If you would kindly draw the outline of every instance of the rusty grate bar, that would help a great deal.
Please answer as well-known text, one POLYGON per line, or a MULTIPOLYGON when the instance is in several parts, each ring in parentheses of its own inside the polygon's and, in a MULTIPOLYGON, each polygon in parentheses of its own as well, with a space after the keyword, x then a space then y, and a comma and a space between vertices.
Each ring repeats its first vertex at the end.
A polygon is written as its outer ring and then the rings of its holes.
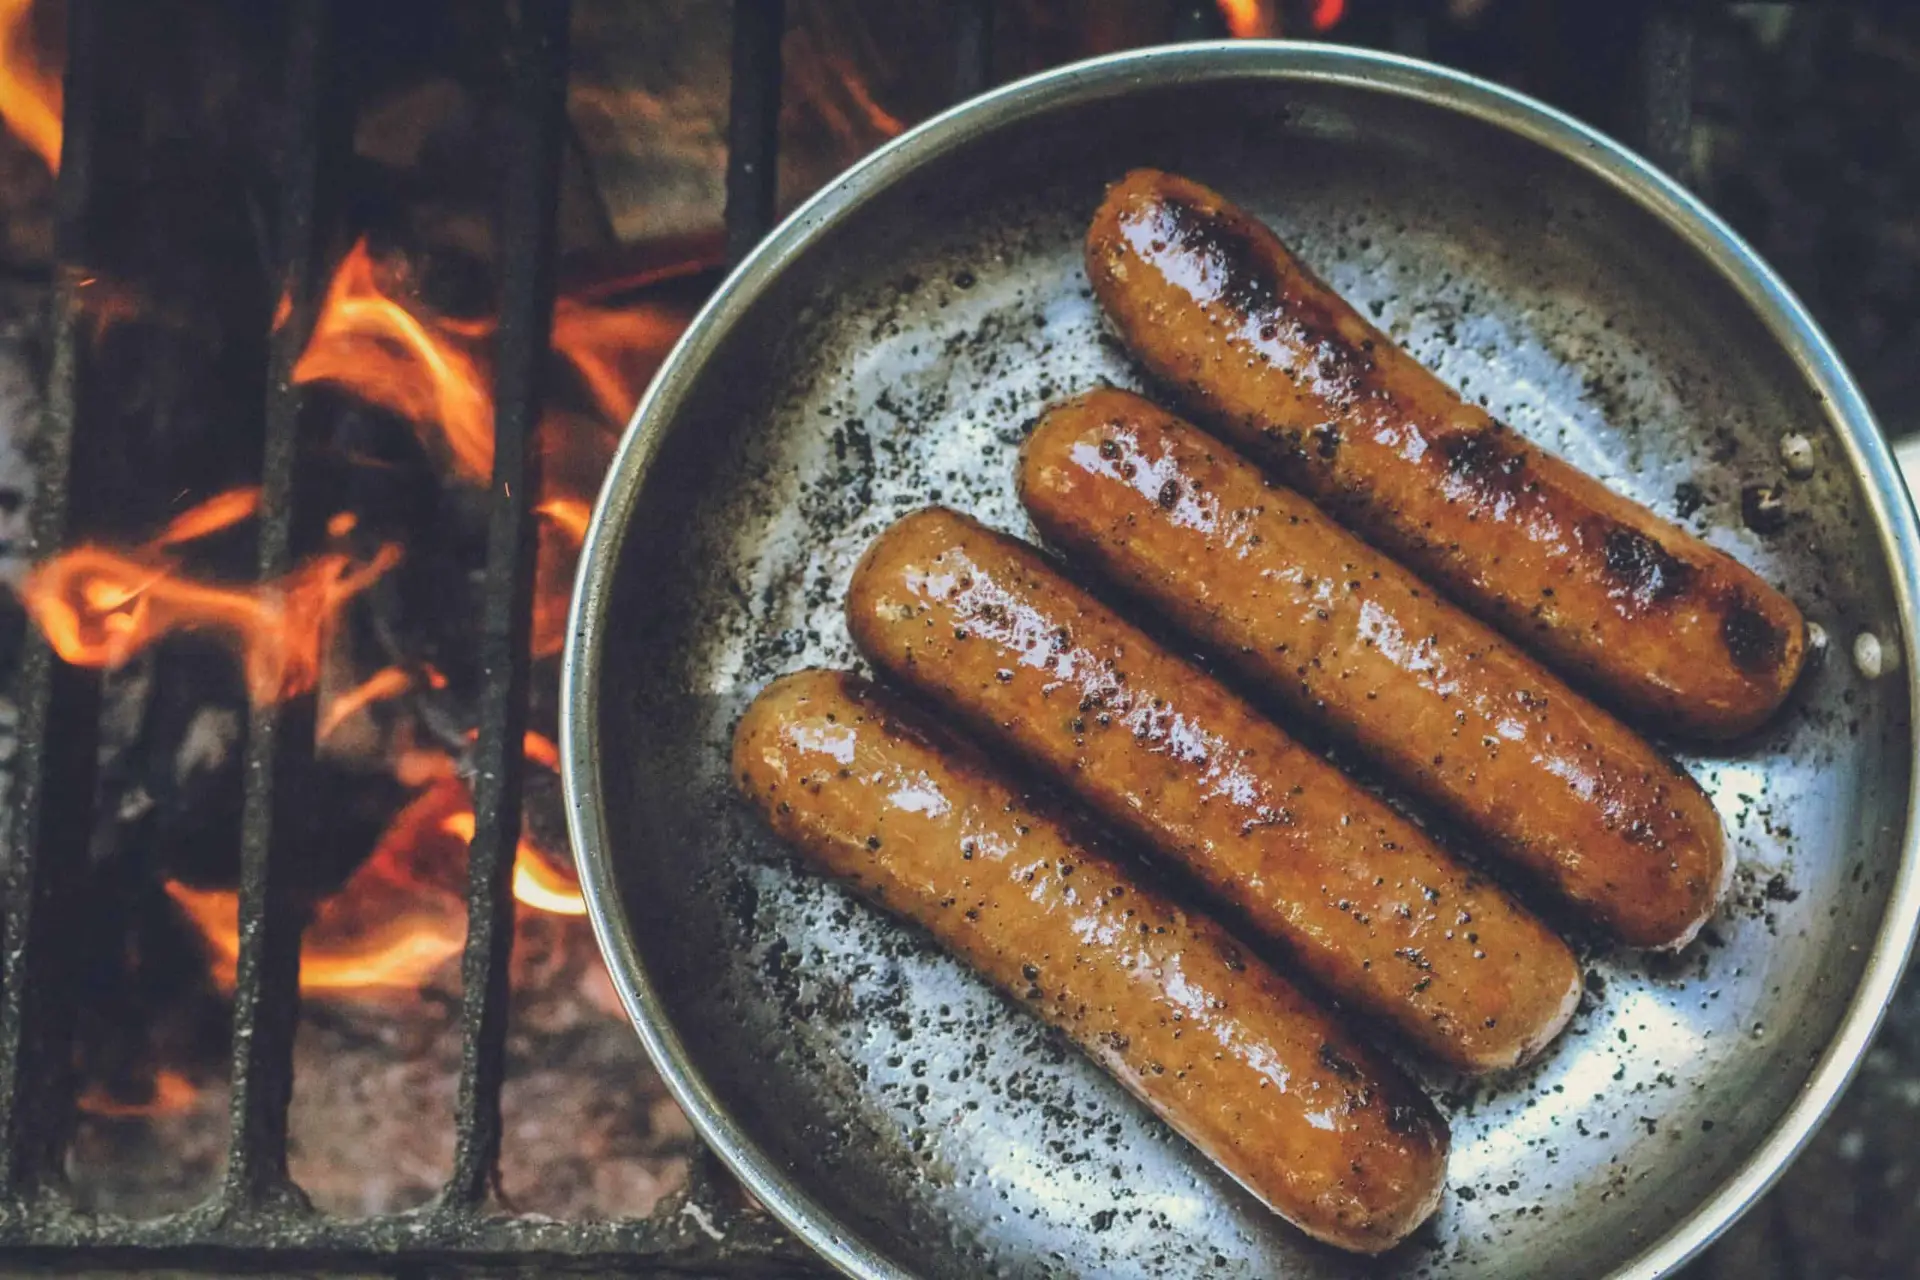
POLYGON ((962 0, 954 5, 954 70, 952 97, 956 103, 978 95, 993 84, 993 46, 994 0, 962 0))
POLYGON ((688 1215, 629 1221, 562 1222, 494 1217, 460 1220, 444 1215, 409 1215, 363 1220, 336 1220, 317 1215, 292 1220, 270 1212, 224 1222, 204 1213, 194 1213, 145 1223, 73 1215, 46 1219, 23 1241, 8 1237, 0 1255, 9 1275, 26 1268, 64 1277, 99 1269, 141 1276, 184 1269, 196 1274, 307 1275, 317 1272, 359 1277, 371 1274, 406 1277, 590 1275, 604 1277, 820 1277, 824 1274, 810 1253, 769 1218, 738 1216, 719 1220, 717 1240, 688 1215))
POLYGON ((729 265, 739 262, 773 225, 777 198, 779 123, 782 79, 781 46, 785 23, 784 0, 737 0, 734 4, 725 211, 726 258, 729 265))
POLYGON ((1638 48, 1641 76, 1640 142, 1646 156, 1670 176, 1683 183, 1693 182, 1692 136, 1695 15, 1686 3, 1656 6, 1647 13, 1638 48))
MULTIPOLYGON (((59 661, 44 637, 30 628, 18 675, 19 753, 6 852, 4 965, 0 970, 0 1188, 15 1213, 27 1207, 20 1202, 59 1184, 72 1111, 70 1040, 74 1004, 68 958, 77 919, 68 892, 85 860, 94 793, 99 704, 99 677, 59 661)), ((31 455, 39 483, 31 518, 31 556, 36 560, 65 544, 72 529, 87 525, 89 453, 76 445, 86 385, 86 319, 84 310, 95 208, 94 155, 102 108, 103 4, 98 0, 75 0, 70 9, 64 150, 55 196, 55 271, 52 320, 53 356, 44 421, 31 455)))
POLYGON ((529 684, 535 539, 533 509, 538 480, 537 434, 554 299, 558 188, 565 138, 569 0, 519 0, 511 46, 511 109, 505 131, 506 189, 500 221, 500 314, 496 353, 495 438, 480 649, 479 729, 473 786, 477 830, 469 854, 468 929, 463 959, 462 1070, 456 1109, 456 1156, 441 1208, 454 1211, 481 1203, 494 1173, 501 1137, 500 1095, 504 1066, 514 908, 510 882, 521 826, 521 789, 529 684))
POLYGON ((1178 42, 1223 38, 1228 34, 1225 22, 1217 5, 1210 3, 1194 3, 1189 0, 1179 0, 1171 6, 1172 12, 1169 21, 1169 39, 1178 42))
MULTIPOLYGON (((251 709, 244 762, 239 895, 240 944, 233 1012, 229 1162, 222 1196, 228 1209, 246 1210, 293 1196, 287 1180, 287 1112, 292 1090, 292 1048, 299 1012, 298 967, 304 911, 290 885, 304 798, 301 783, 314 749, 315 699, 307 696, 284 704, 264 702, 251 709)), ((257 570, 262 581, 277 578, 293 568, 292 527, 307 503, 298 481, 298 433, 303 394, 291 379, 325 285, 317 211, 322 178, 322 140, 331 128, 328 66, 331 26, 328 0, 298 0, 291 13, 277 279, 281 321, 270 339, 257 570)))

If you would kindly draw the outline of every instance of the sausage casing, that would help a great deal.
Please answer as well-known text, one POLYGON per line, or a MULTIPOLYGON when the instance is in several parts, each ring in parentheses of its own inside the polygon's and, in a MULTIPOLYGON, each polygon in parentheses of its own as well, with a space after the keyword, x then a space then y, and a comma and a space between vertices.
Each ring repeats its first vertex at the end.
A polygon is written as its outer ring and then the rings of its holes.
POLYGON ((1781 704, 1804 664, 1807 627, 1794 604, 1748 569, 1499 424, 1406 354, 1294 258, 1272 231, 1204 186, 1157 171, 1137 170, 1112 187, 1093 220, 1086 243, 1087 268, 1095 293, 1130 349, 1194 414, 1340 520, 1579 681, 1587 682, 1656 725, 1707 737, 1730 737, 1759 725, 1781 704))
POLYGON ((1413 790, 1490 840, 1498 850, 1635 947, 1684 945, 1713 911, 1733 869, 1713 804, 1685 772, 1495 633, 1446 602, 1397 563, 1340 528, 1304 498, 1269 483, 1256 467, 1216 440, 1136 395, 1107 388, 1051 409, 1025 442, 1020 475, 1021 499, 1046 538, 1141 597, 1298 713, 1333 728, 1413 790))
POLYGON ((1284 943, 1301 966, 1333 992, 1386 1021, 1448 1064, 1470 1072, 1508 1067, 1532 1055, 1562 1029, 1578 1000, 1580 971, 1568 947, 1491 883, 1451 862, 1417 827, 1292 739, 1208 675, 1176 657, 1065 578, 1035 550, 948 509, 930 508, 903 518, 875 540, 852 578, 847 611, 854 640, 879 668, 953 710, 985 737, 1016 753, 1115 824, 1186 867, 1257 930, 1284 943))
POLYGON ((1448 1134, 1429 1101, 1394 1069, 1353 1039, 1322 1009, 1203 917, 1189 915, 1022 797, 982 760, 855 676, 812 670, 777 680, 752 704, 734 734, 733 772, 743 792, 810 861, 928 930, 985 977, 1064 1032, 1138 1097, 1275 1211, 1316 1238, 1347 1249, 1376 1253, 1401 1240, 1432 1212, 1444 1182, 1448 1134))

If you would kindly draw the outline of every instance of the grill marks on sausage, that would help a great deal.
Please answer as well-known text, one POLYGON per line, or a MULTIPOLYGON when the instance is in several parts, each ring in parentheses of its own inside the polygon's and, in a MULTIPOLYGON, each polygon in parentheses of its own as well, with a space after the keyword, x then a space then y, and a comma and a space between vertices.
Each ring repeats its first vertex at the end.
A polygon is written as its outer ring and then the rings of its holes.
MULTIPOLYGON (((1121 232, 1131 249, 1202 304, 1220 313, 1240 341, 1257 342, 1303 393, 1324 402, 1332 412, 1347 411, 1360 401, 1367 377, 1375 370, 1371 340, 1355 343, 1344 334, 1324 289, 1296 264, 1291 266, 1304 280, 1290 282, 1285 252, 1264 227, 1231 211, 1207 207, 1174 195, 1133 207, 1121 216, 1121 232)), ((1322 460, 1335 456, 1324 441, 1314 442, 1322 460)))
POLYGON ((1455 432, 1444 437, 1440 443, 1438 454, 1448 477, 1484 500, 1508 499, 1535 488, 1526 479, 1528 452, 1504 428, 1489 426, 1484 428, 1455 432))
MULTIPOLYGON (((1587 523, 1573 543, 1595 555, 1609 595, 1631 616, 1683 600, 1699 584, 1697 567, 1675 555, 1654 537, 1618 520, 1603 518, 1587 523)), ((1487 428, 1458 432, 1443 438, 1436 452, 1449 484, 1461 491, 1458 497, 1495 509, 1496 519, 1509 516, 1513 502, 1532 498, 1535 517, 1549 515, 1550 502, 1530 473, 1528 449, 1511 431, 1496 424, 1487 428)), ((1764 617, 1756 618, 1763 627, 1771 627, 1764 617)))
POLYGON ((1329 1041, 1322 1043, 1318 1054, 1322 1065, 1342 1078, 1350 1081, 1360 1079, 1361 1073, 1358 1067, 1340 1051, 1336 1045, 1329 1041))
POLYGON ((1265 226, 1217 194, 1172 175, 1139 169, 1115 184, 1094 220, 1085 246, 1089 280, 1126 342, 1147 369, 1197 420, 1244 449, 1279 479, 1574 675, 1611 690, 1635 712, 1685 732, 1721 737, 1753 726, 1770 714, 1800 672, 1805 627, 1790 602, 1723 553, 1623 508, 1594 481, 1496 422, 1415 362, 1329 289, 1265 226), (1671 630, 1665 653, 1641 663, 1632 631, 1648 619, 1671 630), (1750 597, 1741 617, 1732 613, 1738 595, 1750 597), (1337 438, 1317 429, 1337 423, 1337 438))
POLYGON ((1734 663, 1745 672, 1763 673, 1774 669, 1782 662, 1788 636, 1743 592, 1735 596, 1728 606, 1721 625, 1721 637, 1734 663))
MULTIPOLYGON (((1374 364, 1371 354, 1343 340, 1333 311, 1305 290, 1292 289, 1259 228, 1228 211, 1208 208, 1189 199, 1169 196, 1133 207, 1122 220, 1134 249, 1206 305, 1226 309, 1231 320, 1269 346, 1294 383, 1335 409, 1350 406, 1374 364)), ((1763 610, 1743 595, 1723 603, 1697 599, 1698 570, 1642 531, 1612 520, 1574 544, 1591 550, 1613 600, 1630 614, 1675 607, 1684 600, 1724 610, 1719 631, 1730 657, 1741 670, 1763 676, 1783 661, 1788 638, 1763 610)), ((1428 454, 1459 501, 1488 508, 1494 518, 1509 518, 1516 503, 1547 503, 1531 470, 1528 445, 1508 429, 1494 422, 1484 427, 1447 433, 1428 454)), ((1289 466, 1315 469, 1337 465, 1344 439, 1338 427, 1327 421, 1314 429, 1273 433, 1289 466)))
POLYGON ((1277 316, 1286 291, 1272 263, 1254 242, 1253 229, 1239 225, 1214 210, 1207 210, 1187 200, 1169 197, 1147 208, 1146 215, 1152 221, 1153 243, 1162 246, 1161 252, 1172 251, 1192 256, 1213 286, 1216 301, 1253 320, 1277 316))
POLYGON ((1697 577, 1693 567, 1670 553, 1656 539, 1623 524, 1616 524, 1605 535, 1602 545, 1605 570, 1615 597, 1624 596, 1642 607, 1673 600, 1688 591, 1697 577))

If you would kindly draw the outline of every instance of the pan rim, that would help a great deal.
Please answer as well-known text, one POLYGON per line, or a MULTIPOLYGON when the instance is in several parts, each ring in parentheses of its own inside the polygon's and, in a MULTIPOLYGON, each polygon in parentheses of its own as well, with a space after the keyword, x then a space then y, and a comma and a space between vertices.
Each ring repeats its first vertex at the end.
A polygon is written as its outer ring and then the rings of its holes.
MULTIPOLYGON (((609 833, 599 803, 599 697, 606 612, 640 486, 698 370, 791 260, 876 195, 949 150, 1048 110, 1177 81, 1274 80, 1328 83, 1385 94, 1481 121, 1573 161, 1652 214, 1735 290, 1817 396, 1861 486, 1892 581, 1910 706, 1920 706, 1920 662, 1916 662, 1915 612, 1920 593, 1920 539, 1913 504, 1870 408, 1826 337, 1783 281, 1737 234, 1690 193, 1623 145, 1541 102, 1487 81, 1419 60, 1345 46, 1293 41, 1216 41, 1147 47, 1071 64, 1000 87, 932 118, 871 153, 798 207, 729 274, 675 345, 633 414, 598 497, 580 557, 563 660, 560 723, 562 777, 569 829, 592 929, 629 1017, 668 1088, 702 1139, 780 1222, 842 1272, 866 1280, 910 1276, 824 1208, 780 1169, 727 1112, 688 1056, 639 956, 615 883, 609 833)), ((1693 1258, 1763 1195, 1804 1147, 1857 1071, 1911 954, 1920 924, 1920 768, 1910 772, 1900 864, 1869 956, 1838 1030, 1769 1134, 1725 1180, 1660 1238, 1612 1273, 1614 1280, 1653 1280, 1693 1258)))

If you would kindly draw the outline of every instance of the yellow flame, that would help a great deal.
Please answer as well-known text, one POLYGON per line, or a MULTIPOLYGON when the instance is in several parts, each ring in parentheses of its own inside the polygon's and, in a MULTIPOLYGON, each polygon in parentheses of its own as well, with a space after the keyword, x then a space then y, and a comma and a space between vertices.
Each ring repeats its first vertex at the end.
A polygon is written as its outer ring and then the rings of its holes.
POLYGON ((63 137, 62 114, 63 87, 59 76, 43 66, 33 45, 31 24, 32 0, 0 0, 0 119, 57 174, 59 168, 63 137))

